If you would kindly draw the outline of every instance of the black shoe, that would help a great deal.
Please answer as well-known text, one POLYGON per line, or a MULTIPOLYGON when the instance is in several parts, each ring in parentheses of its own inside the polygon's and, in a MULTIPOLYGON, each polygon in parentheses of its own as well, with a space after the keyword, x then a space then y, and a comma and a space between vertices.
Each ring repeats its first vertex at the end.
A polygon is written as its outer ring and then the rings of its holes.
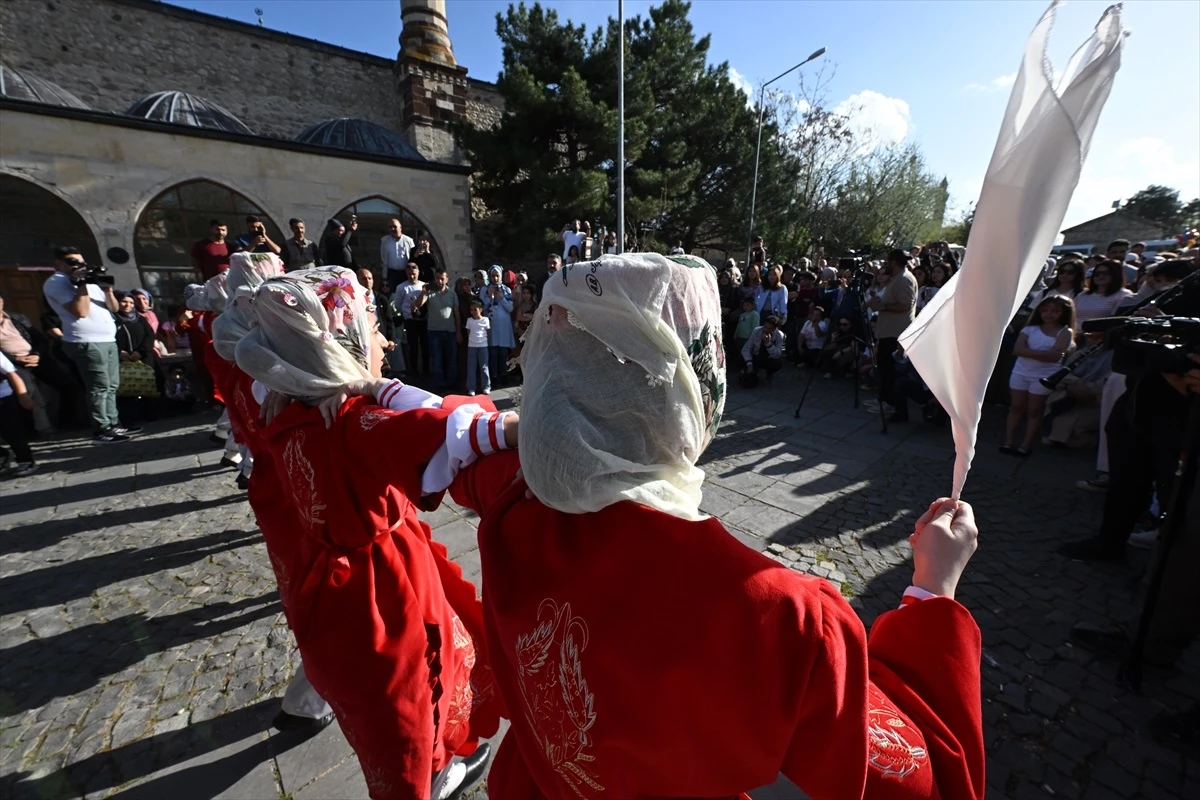
POLYGON ((223 456, 219 463, 222 466, 234 469, 240 469, 240 464, 234 461, 227 456, 223 456))
POLYGON ((319 718, 304 717, 290 714, 281 710, 272 721, 272 727, 281 732, 298 732, 309 736, 314 735, 330 725, 335 717, 332 712, 319 718))
POLYGON ((222 447, 224 447, 226 440, 214 433, 210 434, 209 441, 213 444, 222 447))
POLYGON ((142 433, 143 429, 141 426, 133 425, 128 426, 118 425, 112 427, 110 430, 120 435, 128 437, 132 437, 142 433))
POLYGON ((14 477, 23 477, 31 474, 37 470, 37 465, 33 462, 18 462, 8 473, 9 476, 14 477))
POLYGON ((1150 720, 1148 727, 1151 738, 1160 744, 1177 748, 1185 748, 1190 756, 1194 753, 1194 747, 1200 739, 1200 703, 1186 711, 1173 714, 1160 713, 1150 720))
POLYGON ((111 428, 95 434, 92 440, 92 444, 104 444, 128 441, 130 437, 114 432, 111 428))
POLYGON ((1114 549, 1103 546, 1094 539, 1090 539, 1061 545, 1056 551, 1061 555, 1075 560, 1120 563, 1125 563, 1126 559, 1124 548, 1114 549))
POLYGON ((1118 629, 1095 629, 1078 624, 1071 629, 1069 637, 1072 643, 1100 656, 1114 660, 1122 660, 1126 657, 1131 643, 1126 633, 1118 629))
POLYGON ((460 798, 480 780, 485 772, 490 754, 490 745, 483 741, 472 755, 463 759, 462 763, 466 769, 465 773, 459 785, 447 795, 448 800, 454 800, 460 798))
POLYGON ((239 490, 246 491, 248 488, 249 482, 247 477, 243 474, 239 473, 236 479, 236 486, 239 490))

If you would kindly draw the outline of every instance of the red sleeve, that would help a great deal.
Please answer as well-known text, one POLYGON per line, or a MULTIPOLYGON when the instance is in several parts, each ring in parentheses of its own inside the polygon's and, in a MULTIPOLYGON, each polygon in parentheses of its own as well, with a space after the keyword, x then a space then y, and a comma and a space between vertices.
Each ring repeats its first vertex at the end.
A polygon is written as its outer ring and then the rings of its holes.
POLYGON ((369 473, 378 480, 380 486, 389 485, 396 487, 412 502, 421 497, 421 479, 425 466, 445 440, 448 409, 421 408, 398 412, 375 405, 372 398, 359 397, 348 400, 339 412, 339 421, 344 435, 346 452, 366 454, 374 467, 369 473))
MULTIPOLYGON (((866 784, 868 743, 865 723, 868 706, 868 661, 865 629, 846 601, 826 582, 821 581, 819 587, 820 625, 793 646, 802 654, 794 661, 800 669, 797 679, 800 704, 791 739, 780 771, 814 800, 840 800, 863 797, 866 784)), ((810 595, 813 590, 806 585, 799 590, 810 595)), ((797 640, 793 631, 789 638, 797 640)))
POLYGON ((513 482, 518 477, 520 470, 519 452, 515 450, 507 450, 482 458, 458 474, 449 488, 449 493, 454 501, 482 516, 485 512, 513 482))
POLYGON ((979 629, 968 611, 958 602, 945 598, 931 598, 882 614, 873 624, 869 642, 872 679, 923 733, 939 795, 944 798, 983 799, 985 790, 985 758, 982 723, 981 676, 981 639, 979 629))

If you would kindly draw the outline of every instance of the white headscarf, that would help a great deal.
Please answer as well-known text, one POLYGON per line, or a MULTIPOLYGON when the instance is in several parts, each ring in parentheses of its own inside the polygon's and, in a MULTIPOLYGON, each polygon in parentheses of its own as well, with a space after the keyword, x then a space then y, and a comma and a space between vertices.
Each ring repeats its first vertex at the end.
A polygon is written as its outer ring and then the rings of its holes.
POLYGON ((228 361, 234 361, 236 345, 248 333, 254 322, 252 303, 255 292, 266 280, 283 275, 283 264, 280 258, 272 253, 252 253, 240 252, 230 256, 230 269, 226 272, 228 297, 224 311, 213 323, 213 345, 220 356, 228 361))
POLYGON ((370 379, 369 358, 372 332, 377 320, 369 291, 358 283, 353 271, 341 267, 327 267, 293 272, 281 277, 268 280, 259 287, 253 299, 254 325, 236 345, 235 353, 237 366, 269 389, 293 397, 309 400, 331 395, 347 382, 370 379))
POLYGON ((721 341, 721 316, 715 273, 708 263, 695 257, 643 253, 612 256, 562 267, 545 285, 541 314, 529 328, 521 358, 524 381, 519 438, 522 472, 532 492, 547 506, 569 513, 586 513, 627 499, 690 521, 703 518, 699 510, 703 472, 694 465, 716 432, 725 399, 725 359, 721 341))
POLYGON ((184 289, 185 306, 191 310, 200 312, 211 311, 219 314, 224 311, 228 294, 227 283, 228 277, 227 272, 222 272, 202 284, 188 284, 184 289))

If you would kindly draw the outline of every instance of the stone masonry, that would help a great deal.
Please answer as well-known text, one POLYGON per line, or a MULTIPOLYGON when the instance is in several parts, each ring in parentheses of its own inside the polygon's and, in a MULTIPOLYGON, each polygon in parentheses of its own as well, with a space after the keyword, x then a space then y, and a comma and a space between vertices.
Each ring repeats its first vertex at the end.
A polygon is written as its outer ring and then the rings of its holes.
MULTIPOLYGON (((0 59, 9 66, 59 84, 97 110, 122 113, 140 98, 158 91, 177 90, 196 94, 223 105, 259 135, 291 139, 317 121, 340 117, 363 118, 402 133, 402 103, 397 93, 396 61, 149 0, 0 0, 0 59)), ((470 79, 471 95, 494 93, 494 85, 470 79)), ((378 13, 400 15, 399 4, 380 3, 378 13)), ((471 103, 466 110, 483 109, 489 104, 471 103)))

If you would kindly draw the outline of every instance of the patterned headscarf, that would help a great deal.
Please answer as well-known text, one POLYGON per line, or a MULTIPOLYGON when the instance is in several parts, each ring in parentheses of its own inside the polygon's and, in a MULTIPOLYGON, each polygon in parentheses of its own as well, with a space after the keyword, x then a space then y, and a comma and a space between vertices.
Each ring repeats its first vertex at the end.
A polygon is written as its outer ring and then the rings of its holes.
POLYGON ((283 275, 283 264, 280 258, 272 253, 254 253, 240 252, 230 256, 230 268, 225 274, 227 278, 228 299, 224 312, 213 323, 213 345, 220 356, 228 361, 234 361, 236 345, 248 333, 254 322, 252 306, 254 294, 265 281, 283 275))
POLYGON ((545 284, 542 313, 528 329, 521 358, 524 381, 519 438, 522 470, 530 489, 545 505, 569 513, 586 513, 628 499, 690 521, 704 517, 699 510, 703 472, 694 465, 716 432, 725 401, 725 359, 721 341, 721 316, 715 272, 707 262, 692 256, 665 257, 643 252, 566 265, 545 284))
POLYGON ((369 369, 369 354, 376 317, 369 291, 360 285, 352 271, 341 267, 326 267, 294 272, 268 280, 258 288, 252 304, 255 325, 236 345, 235 354, 238 367, 270 389, 305 401, 332 395, 345 383, 372 378, 369 369))

